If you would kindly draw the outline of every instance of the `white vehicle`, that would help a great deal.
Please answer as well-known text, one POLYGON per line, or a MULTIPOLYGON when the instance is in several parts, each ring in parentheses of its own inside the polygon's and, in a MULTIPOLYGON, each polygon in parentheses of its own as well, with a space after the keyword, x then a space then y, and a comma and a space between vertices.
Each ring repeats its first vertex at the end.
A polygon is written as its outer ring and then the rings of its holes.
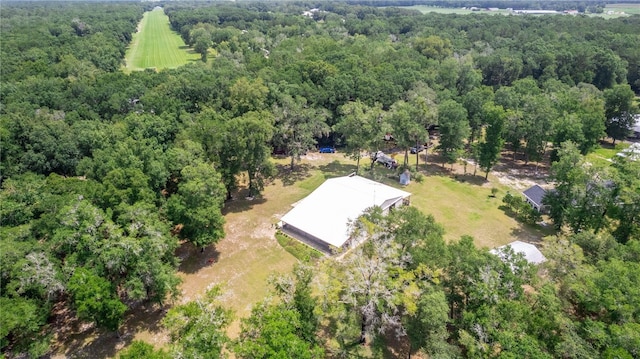
POLYGON ((393 159, 393 158, 381 151, 379 151, 374 154, 373 153, 372 159, 373 161, 381 164, 390 169, 394 169, 398 167, 398 165, 397 161, 393 159))

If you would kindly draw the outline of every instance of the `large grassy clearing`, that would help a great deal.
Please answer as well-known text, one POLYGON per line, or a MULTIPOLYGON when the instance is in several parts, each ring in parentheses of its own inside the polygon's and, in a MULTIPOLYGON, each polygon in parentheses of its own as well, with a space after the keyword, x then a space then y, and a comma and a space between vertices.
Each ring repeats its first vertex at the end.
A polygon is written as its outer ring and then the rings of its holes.
MULTIPOLYGON (((273 274, 290 272, 298 260, 279 245, 276 239, 274 224, 291 209, 291 205, 308 195, 328 178, 347 175, 355 171, 355 163, 340 154, 313 154, 305 156, 292 173, 288 168, 288 159, 276 159, 279 176, 265 187, 262 198, 246 199, 246 191, 241 192, 224 207, 226 236, 214 247, 207 248, 204 253, 188 244, 184 244, 177 253, 181 260, 179 274, 182 279, 180 303, 196 299, 211 285, 222 285, 223 295, 220 299, 222 305, 234 311, 236 319, 228 330, 229 336, 236 337, 240 329, 240 319, 249 315, 252 306, 267 296, 270 288, 268 278, 273 274)), ((500 184, 492 175, 486 182, 480 173, 476 176, 455 174, 432 163, 421 170, 427 174, 421 182, 413 182, 404 189, 412 193, 412 205, 431 215, 445 227, 445 240, 457 240, 463 235, 472 235, 478 247, 495 247, 515 240, 536 241, 546 234, 542 230, 521 225, 498 208, 504 195, 509 188, 500 184), (499 188, 497 198, 490 197, 492 187, 499 188)), ((64 334, 59 352, 61 358, 70 354, 80 357, 114 357, 119 350, 135 339, 151 343, 158 347, 166 347, 168 340, 166 333, 159 324, 164 314, 158 307, 140 308, 129 316, 121 329, 123 335, 120 339, 111 333, 79 330, 64 334)), ((368 169, 369 160, 361 160, 361 175, 373 178, 400 189, 397 179, 391 177, 391 171, 379 166, 371 173, 368 169)))
POLYGON ((178 67, 192 61, 196 61, 200 59, 200 55, 196 53, 191 49, 186 46, 180 35, 171 30, 168 17, 161 8, 157 8, 152 11, 146 12, 138 28, 138 32, 134 34, 130 45, 125 56, 126 64, 125 71, 143 70, 147 68, 161 69, 178 67))
MULTIPOLYGON (((241 317, 248 315, 252 304, 265 297, 268 291, 267 277, 273 273, 288 272, 297 261, 276 242, 274 224, 291 209, 291 205, 308 195, 328 178, 347 175, 355 171, 355 163, 340 154, 309 154, 290 173, 286 159, 276 160, 279 172, 278 177, 266 187, 262 198, 246 199, 243 191, 225 206, 226 236, 215 248, 210 248, 201 254, 194 248, 185 245, 180 254, 183 260, 180 270, 184 281, 182 287, 183 301, 192 300, 212 283, 222 284, 224 289, 223 302, 241 317)), ((517 239, 532 241, 540 239, 545 234, 536 228, 525 227, 499 209, 502 196, 510 189, 499 184, 492 176, 486 183, 480 173, 476 176, 452 176, 438 167, 430 164, 427 170, 431 174, 424 177, 421 183, 413 182, 404 189, 412 193, 412 205, 429 214, 445 227, 447 241, 456 240, 463 235, 472 235, 479 247, 495 247, 517 239), (490 196, 492 187, 500 188, 496 199, 490 196)), ((390 171, 380 166, 371 173, 366 169, 368 162, 366 158, 361 165, 361 175, 373 177, 395 187, 400 187, 396 179, 389 178, 390 171)))

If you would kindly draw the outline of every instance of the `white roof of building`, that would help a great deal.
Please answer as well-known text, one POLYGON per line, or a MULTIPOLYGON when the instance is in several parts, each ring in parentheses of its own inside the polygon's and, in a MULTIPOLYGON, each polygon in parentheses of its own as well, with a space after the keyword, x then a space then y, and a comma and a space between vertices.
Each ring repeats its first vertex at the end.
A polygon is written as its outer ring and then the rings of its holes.
POLYGON ((328 179, 307 197, 295 204, 294 208, 281 218, 283 222, 299 229, 335 247, 341 247, 349 238, 349 222, 355 220, 367 209, 375 205, 385 209, 400 200, 409 197, 410 193, 358 176, 350 176, 328 179))
POLYGON ((527 243, 520 241, 515 241, 508 244, 491 250, 490 252, 499 256, 504 248, 508 246, 512 248, 515 253, 522 253, 527 261, 534 264, 539 264, 546 261, 545 257, 535 245, 527 243))

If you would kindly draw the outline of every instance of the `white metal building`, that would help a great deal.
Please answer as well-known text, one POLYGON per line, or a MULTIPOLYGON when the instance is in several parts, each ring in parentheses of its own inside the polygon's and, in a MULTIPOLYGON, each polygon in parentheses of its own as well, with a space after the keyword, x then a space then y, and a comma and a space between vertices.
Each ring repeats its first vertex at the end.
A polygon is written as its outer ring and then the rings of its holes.
POLYGON ((385 213, 392 208, 401 206, 409 203, 410 193, 355 175, 328 179, 314 191, 302 200, 294 204, 294 208, 281 218, 281 227, 283 231, 309 245, 326 253, 330 253, 332 247, 341 248, 351 245, 350 237, 349 222, 355 220, 367 209, 374 206, 380 206, 385 213))
POLYGON ((515 241, 508 244, 491 250, 490 252, 494 254, 502 257, 503 250, 507 247, 511 247, 512 250, 516 253, 522 253, 527 261, 534 264, 539 264, 545 262, 546 260, 545 256, 541 252, 535 245, 520 241, 515 241))

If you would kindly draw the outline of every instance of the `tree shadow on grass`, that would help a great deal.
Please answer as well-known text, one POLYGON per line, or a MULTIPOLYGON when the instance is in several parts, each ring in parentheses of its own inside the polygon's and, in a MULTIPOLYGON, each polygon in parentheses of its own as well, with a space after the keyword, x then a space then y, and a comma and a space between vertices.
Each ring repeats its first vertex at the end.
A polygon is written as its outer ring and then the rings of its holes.
POLYGON ((122 335, 119 339, 115 333, 101 330, 92 327, 92 328, 79 332, 68 334, 65 339, 65 347, 64 356, 68 358, 111 358, 116 356, 117 352, 132 343, 133 335, 122 335))
POLYGON ((487 180, 482 176, 475 175, 468 173, 466 175, 464 174, 453 174, 451 177, 457 181, 462 183, 466 183, 477 186, 482 186, 487 183, 489 183, 489 181, 487 180))
POLYGON ((534 225, 526 224, 519 222, 518 223, 517 227, 512 228, 511 232, 511 236, 518 240, 535 244, 539 244, 544 237, 555 234, 555 232, 552 227, 547 227, 545 228, 538 225, 534 225))
MULTIPOLYGON (((57 313, 53 320, 57 323, 63 322, 62 328, 55 323, 57 335, 61 337, 64 344, 64 356, 68 358, 111 358, 116 357, 117 353, 128 346, 135 338, 135 334, 143 331, 147 331, 154 335, 163 331, 161 321, 167 312, 158 305, 147 303, 135 306, 126 313, 124 322, 119 331, 120 336, 113 332, 97 328, 93 325, 79 320, 75 316, 74 312, 67 308, 57 313)), ((55 353, 56 347, 53 354, 60 354, 60 352, 55 353)))
POLYGON ((191 242, 183 242, 176 251, 176 255, 180 260, 180 264, 177 271, 187 274, 191 274, 196 273, 202 269, 214 265, 218 262, 220 254, 215 245, 210 245, 204 248, 204 251, 200 248, 195 247, 191 242))
POLYGON ((260 196, 253 197, 249 197, 249 192, 248 188, 243 188, 234 193, 231 200, 226 201, 222 210, 222 214, 225 215, 231 213, 238 213, 250 210, 256 205, 262 204, 266 202, 266 199, 260 196))
POLYGON ((276 174, 275 178, 281 180, 284 186, 290 186, 311 176, 310 170, 311 166, 305 163, 306 164, 296 164, 292 171, 289 165, 277 164, 276 165, 277 174, 276 174))
MULTIPOLYGON (((356 166, 352 164, 344 164, 337 160, 335 160, 332 162, 318 167, 320 171, 324 174, 326 178, 331 178, 335 177, 346 176, 352 173, 356 173, 356 166)), ((358 175, 362 175, 363 170, 362 164, 358 175)))

